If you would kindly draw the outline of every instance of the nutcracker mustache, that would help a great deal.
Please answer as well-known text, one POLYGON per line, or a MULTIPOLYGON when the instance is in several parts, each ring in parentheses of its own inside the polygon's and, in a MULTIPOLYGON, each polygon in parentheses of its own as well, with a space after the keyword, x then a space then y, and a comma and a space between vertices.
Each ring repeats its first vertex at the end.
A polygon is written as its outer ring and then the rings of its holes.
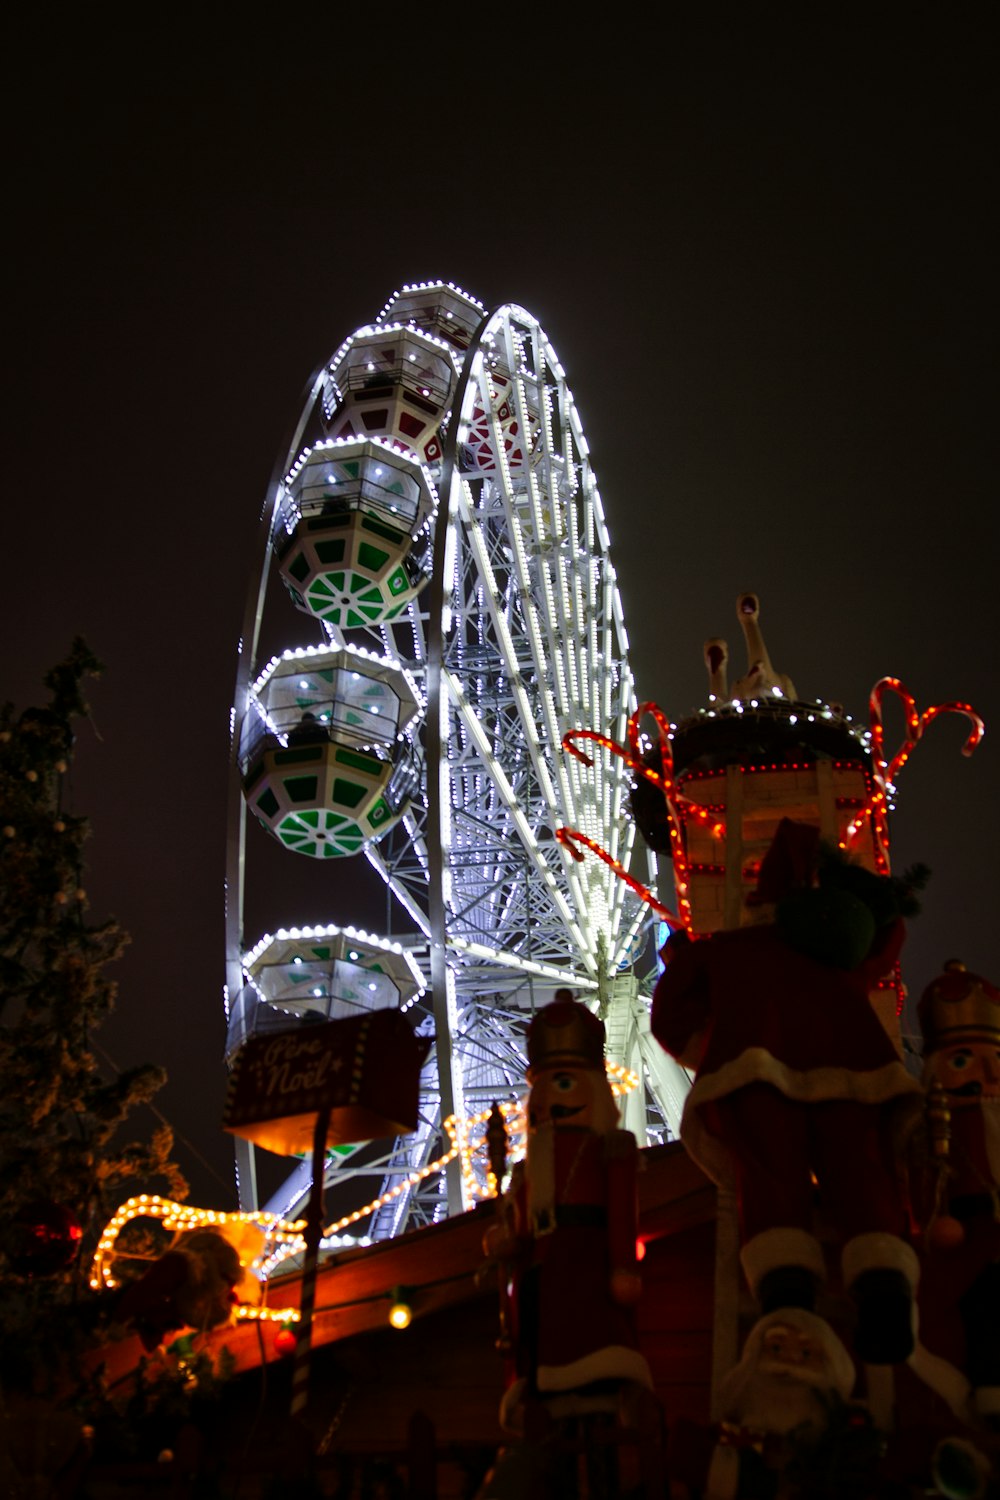
POLYGON ((983 1101, 981 1109, 986 1155, 993 1185, 1000 1184, 1000 1099, 992 1098, 983 1101))
MULTIPOLYGON (((568 1119, 581 1113, 583 1106, 572 1107, 564 1105, 554 1104, 549 1107, 547 1118, 551 1121, 556 1121, 568 1119)), ((540 1118, 538 1112, 529 1110, 529 1125, 533 1130, 540 1124, 540 1118)))
POLYGON ((1000 1097, 983 1096, 981 1080, 971 1080, 967 1083, 945 1091, 952 1099, 975 1100, 974 1107, 960 1111, 964 1120, 978 1120, 981 1128, 982 1141, 989 1177, 988 1187, 1000 1185, 1000 1097))

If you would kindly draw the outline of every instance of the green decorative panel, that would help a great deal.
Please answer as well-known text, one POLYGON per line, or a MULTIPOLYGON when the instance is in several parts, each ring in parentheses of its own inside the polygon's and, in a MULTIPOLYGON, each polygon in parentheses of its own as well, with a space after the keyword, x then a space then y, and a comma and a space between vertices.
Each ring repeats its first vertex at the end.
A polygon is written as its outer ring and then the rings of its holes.
POLYGON ((282 576, 305 612, 342 629, 369 627, 397 617, 424 584, 424 577, 411 578, 404 564, 412 544, 411 535, 356 509, 345 516, 330 519, 331 525, 324 528, 323 517, 298 524, 289 552, 290 564, 281 563, 282 576), (337 535, 331 535, 333 520, 337 520, 337 535))
POLYGON ((342 538, 317 541, 315 545, 316 554, 320 561, 326 564, 334 564, 343 562, 346 549, 346 540, 342 538))
POLYGON ((290 800, 297 803, 304 803, 316 800, 318 789, 318 778, 314 776, 301 776, 297 777, 284 777, 284 785, 290 800))
POLYGON ((377 774, 381 769, 383 763, 376 757, 350 750, 342 746, 338 746, 335 751, 334 759, 338 765, 365 772, 370 775, 377 774))
POLYGON ((333 782, 333 802, 352 808, 358 807, 368 790, 364 785, 337 777, 333 782))
POLYGON ((357 823, 345 816, 325 809, 289 814, 279 822, 275 830, 280 841, 289 849, 316 858, 327 859, 356 853, 364 844, 364 834, 357 823))
POLYGON ((390 559, 390 553, 379 549, 366 541, 359 545, 357 556, 358 565, 372 573, 378 573, 390 559))
POLYGON ((397 544, 403 540, 404 534, 385 523, 377 520, 369 515, 363 515, 361 521, 363 529, 382 538, 387 541, 397 544))
POLYGON ((392 773, 392 764, 374 755, 354 750, 330 739, 319 744, 287 749, 271 748, 264 753, 257 774, 257 791, 250 794, 251 806, 265 827, 286 849, 323 860, 356 854, 367 841, 379 837, 395 814, 384 793, 392 773), (309 772, 297 775, 288 763, 310 762, 309 772))
POLYGON ((296 765, 314 764, 324 758, 324 747, 320 745, 301 745, 281 750, 272 751, 274 765, 284 767, 296 765))

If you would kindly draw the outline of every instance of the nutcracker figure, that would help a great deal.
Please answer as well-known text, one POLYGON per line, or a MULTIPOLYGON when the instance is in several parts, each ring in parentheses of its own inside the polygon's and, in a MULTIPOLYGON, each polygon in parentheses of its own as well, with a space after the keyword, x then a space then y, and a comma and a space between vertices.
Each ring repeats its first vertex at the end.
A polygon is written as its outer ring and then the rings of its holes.
POLYGON ((638 1350, 633 1311, 641 1290, 636 1258, 637 1203, 636 1192, 637 1147, 633 1135, 617 1127, 617 1108, 604 1065, 604 1024, 566 991, 559 991, 555 1001, 538 1012, 528 1030, 527 1154, 505 1197, 502 1218, 487 1237, 487 1253, 512 1268, 514 1380, 501 1409, 505 1425, 516 1430, 524 1401, 551 1401, 568 1393, 603 1394, 628 1382, 651 1388, 650 1368, 638 1350))
POLYGON ((1000 1431, 1000 989, 953 960, 923 994, 917 1011, 923 1038, 929 1116, 937 1125, 930 1161, 924 1160, 923 1182, 915 1183, 917 1201, 923 1198, 930 1208, 921 1299, 921 1335, 926 1347, 962 1368, 971 1385, 975 1410, 986 1425, 1000 1431))

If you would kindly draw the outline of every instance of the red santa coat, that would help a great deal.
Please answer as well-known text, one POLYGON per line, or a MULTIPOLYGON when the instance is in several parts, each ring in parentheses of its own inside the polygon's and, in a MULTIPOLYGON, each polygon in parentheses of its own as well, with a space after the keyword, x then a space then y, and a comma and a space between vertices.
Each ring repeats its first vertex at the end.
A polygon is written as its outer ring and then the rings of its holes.
POLYGON ((921 1085, 909 1075, 867 998, 870 986, 893 966, 902 942, 901 922, 885 933, 877 954, 853 971, 834 969, 788 947, 772 924, 720 932, 696 942, 671 940, 667 967, 655 989, 652 1010, 652 1031, 667 1051, 698 1072, 685 1106, 681 1135, 692 1156, 716 1182, 734 1185, 732 1153, 739 1143, 727 1139, 716 1105, 752 1085, 768 1085, 786 1099, 803 1105, 841 1100, 879 1107, 908 1096, 918 1099, 921 1085))

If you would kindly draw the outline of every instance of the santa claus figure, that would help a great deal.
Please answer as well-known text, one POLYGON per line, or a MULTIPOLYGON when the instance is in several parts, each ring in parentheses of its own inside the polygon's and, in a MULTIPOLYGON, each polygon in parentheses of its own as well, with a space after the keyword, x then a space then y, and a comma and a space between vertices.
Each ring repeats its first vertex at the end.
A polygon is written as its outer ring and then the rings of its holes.
POLYGON ((235 1219, 224 1226, 206 1226, 179 1234, 173 1247, 155 1261, 148 1271, 124 1290, 117 1305, 117 1320, 134 1327, 147 1351, 155 1349, 171 1334, 186 1328, 204 1332, 234 1321, 239 1304, 260 1302, 260 1283, 247 1267, 263 1246, 263 1233, 253 1225, 235 1219))
POLYGON ((506 1426, 518 1429, 518 1409, 533 1398, 549 1400, 574 1391, 602 1395, 630 1381, 651 1387, 650 1371, 637 1346, 633 1309, 641 1290, 636 1261, 636 1141, 617 1125, 618 1112, 604 1066, 604 1024, 565 990, 533 1019, 527 1034, 529 1095, 526 1157, 504 1201, 502 1218, 487 1237, 487 1251, 512 1269, 514 1380, 501 1412, 506 1426))
POLYGON ((744 1496, 766 1497, 778 1494, 779 1476, 792 1454, 787 1438, 793 1439, 796 1454, 803 1455, 821 1440, 834 1417, 844 1414, 855 1383, 855 1368, 843 1344, 822 1319, 804 1310, 792 1308, 763 1316, 749 1335, 740 1361, 726 1376, 719 1391, 723 1421, 707 1427, 683 1420, 672 1425, 667 1454, 670 1479, 707 1500, 737 1500, 744 1496))
POLYGON ((975 1409, 986 1423, 1000 1431, 1000 991, 987 980, 967 971, 963 964, 953 960, 925 992, 917 1009, 924 1041, 925 1079, 937 1119, 945 1118, 944 1149, 925 1168, 922 1195, 934 1208, 927 1237, 921 1305, 921 1336, 927 1348, 961 1367, 971 1384, 975 1409), (928 1177, 939 1179, 928 1193, 928 1177))
POLYGON ((869 1001, 869 989, 893 970, 904 933, 899 911, 907 908, 900 885, 834 859, 821 864, 817 829, 784 820, 762 865, 748 925, 691 942, 683 932, 670 937, 663 954, 666 965, 653 997, 652 1030, 666 1050, 697 1073, 682 1120, 682 1137, 690 1153, 712 1179, 735 1190, 740 1213, 743 1269, 764 1313, 789 1306, 812 1310, 826 1267, 814 1230, 817 1188, 823 1215, 842 1236, 843 1279, 858 1307, 856 1354, 868 1364, 904 1361, 912 1351, 912 1294, 918 1275, 918 1260, 906 1239, 907 1207, 891 1149, 889 1113, 920 1095, 869 1001))

